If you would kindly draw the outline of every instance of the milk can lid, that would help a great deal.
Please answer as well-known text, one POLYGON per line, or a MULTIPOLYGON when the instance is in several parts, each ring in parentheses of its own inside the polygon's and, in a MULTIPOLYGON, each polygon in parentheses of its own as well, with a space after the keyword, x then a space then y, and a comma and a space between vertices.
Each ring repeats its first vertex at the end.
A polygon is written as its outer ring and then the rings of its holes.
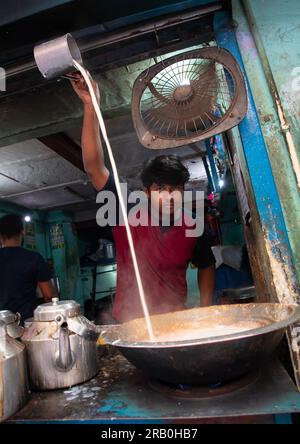
POLYGON ((17 317, 14 313, 8 310, 4 310, 0 311, 0 320, 1 320, 7 324, 14 323, 16 321, 17 317))

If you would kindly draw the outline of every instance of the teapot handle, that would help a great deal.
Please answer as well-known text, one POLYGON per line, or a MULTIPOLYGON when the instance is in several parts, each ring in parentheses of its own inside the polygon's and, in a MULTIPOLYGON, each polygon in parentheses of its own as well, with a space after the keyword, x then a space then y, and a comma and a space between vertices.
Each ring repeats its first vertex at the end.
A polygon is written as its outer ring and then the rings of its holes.
POLYGON ((68 328, 68 324, 65 319, 63 315, 57 315, 55 319, 58 327, 58 333, 59 349, 58 356, 56 360, 56 365, 59 370, 66 371, 70 370, 73 366, 75 361, 73 356, 71 350, 69 335, 68 328))

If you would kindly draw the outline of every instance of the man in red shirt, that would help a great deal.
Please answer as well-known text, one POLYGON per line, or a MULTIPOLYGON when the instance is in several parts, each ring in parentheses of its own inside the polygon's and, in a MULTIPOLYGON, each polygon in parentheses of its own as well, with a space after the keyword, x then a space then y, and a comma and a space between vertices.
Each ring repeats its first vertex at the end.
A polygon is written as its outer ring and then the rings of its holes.
MULTIPOLYGON (((215 259, 204 235, 199 237, 187 237, 185 222, 179 226, 174 224, 174 203, 171 199, 167 205, 162 196, 154 193, 157 198, 153 198, 153 191, 172 193, 174 190, 183 194, 185 184, 189 178, 189 172, 175 155, 158 157, 149 161, 141 175, 144 191, 149 197, 149 207, 157 213, 158 224, 143 226, 130 226, 149 313, 154 314, 184 309, 187 295, 186 271, 190 260, 198 269, 198 278, 200 293, 200 306, 207 306, 212 304, 215 278, 215 259), (167 227, 160 223, 166 206, 173 222, 167 227)), ((89 92, 82 76, 77 73, 78 81, 71 81, 73 88, 83 102, 84 108, 84 116, 82 134, 82 151, 85 170, 97 191, 106 190, 112 191, 116 195, 115 185, 113 175, 105 166, 102 146, 99 131, 99 125, 89 92)), ((117 255, 117 288, 112 314, 115 319, 122 322, 143 316, 142 306, 140 300, 125 228, 122 224, 117 224, 113 229, 117 255)), ((97 97, 100 102, 99 90, 96 83, 92 82, 97 97)))

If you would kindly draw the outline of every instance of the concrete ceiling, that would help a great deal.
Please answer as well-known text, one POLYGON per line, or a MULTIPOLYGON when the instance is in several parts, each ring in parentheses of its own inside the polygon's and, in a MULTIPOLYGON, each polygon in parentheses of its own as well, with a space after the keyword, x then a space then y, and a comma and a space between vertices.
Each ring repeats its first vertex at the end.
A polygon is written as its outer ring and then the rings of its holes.
MULTIPOLYGON (((87 218, 94 217, 96 206, 95 201, 96 193, 84 172, 46 146, 40 141, 36 139, 25 141, 0 148, 0 196, 1 200, 15 203, 31 209, 47 210, 54 209, 74 211, 76 220, 81 221, 87 218)), ((107 120, 107 129, 121 180, 128 183, 128 188, 132 190, 141 188, 139 175, 144 163, 149 159, 161 154, 170 153, 177 154, 188 168, 191 175, 191 180, 187 188, 191 189, 206 190, 207 180, 201 157, 205 151, 203 144, 187 146, 170 150, 149 150, 140 145, 133 127, 130 114, 107 120)), ((65 135, 76 144, 80 146, 81 127, 66 130, 65 135)), ((107 154, 105 154, 106 164, 110 165, 107 154)))
POLYGON ((35 138, 30 140, 0 148, 0 199, 16 203, 32 209, 41 209, 69 202, 78 201, 79 195, 75 200, 71 190, 68 193, 68 188, 81 186, 88 187, 81 183, 88 181, 85 174, 66 160, 48 148, 35 138))

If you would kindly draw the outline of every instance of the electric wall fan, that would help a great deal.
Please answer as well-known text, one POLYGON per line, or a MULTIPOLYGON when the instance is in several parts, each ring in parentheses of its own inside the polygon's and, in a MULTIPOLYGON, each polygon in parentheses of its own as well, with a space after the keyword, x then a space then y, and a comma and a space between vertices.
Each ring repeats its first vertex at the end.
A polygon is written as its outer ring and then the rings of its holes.
POLYGON ((176 147, 206 139, 216 134, 221 133, 239 124, 247 112, 247 93, 243 75, 236 60, 227 50, 217 47, 207 47, 186 52, 166 59, 152 66, 140 74, 134 84, 132 98, 132 114, 134 126, 141 144, 149 149, 159 149, 176 147))

